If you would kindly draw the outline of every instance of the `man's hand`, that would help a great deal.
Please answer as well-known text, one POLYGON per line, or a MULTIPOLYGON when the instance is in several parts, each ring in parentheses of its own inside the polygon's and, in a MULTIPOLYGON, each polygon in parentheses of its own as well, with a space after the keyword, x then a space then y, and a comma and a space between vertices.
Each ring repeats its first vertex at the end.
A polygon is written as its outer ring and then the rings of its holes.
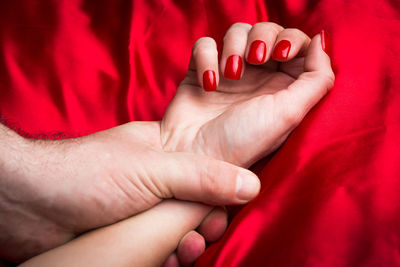
POLYGON ((245 203, 258 193, 260 184, 257 177, 248 170, 204 156, 183 152, 163 152, 160 140, 160 122, 133 122, 81 138, 59 141, 35 141, 23 139, 0 125, 0 144, 2 149, 0 155, 0 257, 16 262, 23 260, 66 242, 82 232, 116 222, 150 208, 165 198, 173 198, 196 201, 216 205, 245 203))
POLYGON ((187 76, 178 89, 177 95, 171 103, 163 120, 161 137, 164 149, 168 151, 186 151, 206 155, 241 166, 247 167, 278 148, 301 121, 310 109, 324 96, 333 85, 334 79, 329 57, 324 51, 326 47, 325 34, 315 36, 312 41, 302 32, 296 29, 284 29, 277 24, 265 22, 252 25, 240 23, 234 24, 227 32, 225 36, 220 68, 225 77, 241 81, 235 81, 219 78, 217 49, 214 40, 210 38, 199 38, 192 51, 192 58, 187 76), (220 81, 216 92, 205 92, 201 87, 211 91, 220 81))

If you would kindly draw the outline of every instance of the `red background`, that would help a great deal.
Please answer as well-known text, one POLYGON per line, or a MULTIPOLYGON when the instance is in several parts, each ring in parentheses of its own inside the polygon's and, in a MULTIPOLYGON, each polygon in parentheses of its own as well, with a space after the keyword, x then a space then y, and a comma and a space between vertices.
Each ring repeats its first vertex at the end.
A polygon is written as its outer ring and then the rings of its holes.
POLYGON ((312 36, 323 29, 329 32, 332 40, 332 60, 337 82, 329 95, 312 111, 271 159, 258 164, 257 171, 262 181, 262 191, 259 197, 241 210, 234 218, 222 240, 208 248, 196 266, 389 266, 400 265, 400 191, 400 133, 400 2, 393 0, 370 1, 322 0, 249 1, 231 0, 176 1, 168 0, 107 1, 69 0, 15 1, 0 1, 0 114, 2 122, 25 136, 45 139, 64 138, 84 135, 134 120, 160 120, 179 83, 183 79, 188 64, 191 47, 200 36, 212 36, 221 45, 223 35, 233 22, 274 21, 286 27, 297 27, 312 36))

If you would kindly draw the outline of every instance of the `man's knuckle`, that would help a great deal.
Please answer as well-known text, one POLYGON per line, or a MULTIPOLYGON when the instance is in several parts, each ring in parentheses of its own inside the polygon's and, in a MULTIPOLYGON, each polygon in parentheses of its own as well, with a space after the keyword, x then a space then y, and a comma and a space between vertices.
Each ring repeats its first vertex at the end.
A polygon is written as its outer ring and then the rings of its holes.
POLYGON ((216 196, 217 195, 216 191, 218 191, 218 185, 215 177, 208 175, 203 175, 200 183, 202 191, 206 198, 210 200, 216 196))
MULTIPOLYGON (((221 181, 222 176, 222 172, 221 174, 213 168, 207 167, 209 168, 203 168, 204 172, 200 175, 202 176, 201 183, 200 182, 201 186, 203 192, 208 199, 212 202, 212 200, 224 198, 226 194, 226 188, 228 188, 228 185, 224 185, 221 181), (211 172, 207 170, 211 170, 213 169, 215 170, 211 172)), ((208 163, 209 166, 212 163, 208 163)))

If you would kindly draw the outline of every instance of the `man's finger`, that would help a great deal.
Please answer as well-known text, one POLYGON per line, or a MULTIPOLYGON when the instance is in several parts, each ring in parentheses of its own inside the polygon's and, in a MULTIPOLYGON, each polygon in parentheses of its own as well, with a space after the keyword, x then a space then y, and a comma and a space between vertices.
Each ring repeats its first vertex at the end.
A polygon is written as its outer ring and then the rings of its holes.
POLYGON ((179 152, 170 153, 163 161, 159 161, 158 167, 150 170, 151 175, 150 179, 155 183, 157 188, 159 188, 163 198, 173 198, 184 200, 196 201, 214 205, 243 204, 254 198, 258 193, 260 189, 260 182, 257 176, 248 170, 228 163, 204 156, 188 153, 179 152))

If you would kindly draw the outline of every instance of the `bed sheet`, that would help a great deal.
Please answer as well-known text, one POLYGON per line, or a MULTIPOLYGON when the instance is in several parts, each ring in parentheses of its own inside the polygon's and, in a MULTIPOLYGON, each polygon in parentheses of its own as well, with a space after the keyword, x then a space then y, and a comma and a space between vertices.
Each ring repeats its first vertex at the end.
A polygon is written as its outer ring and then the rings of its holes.
POLYGON ((230 226, 221 240, 210 246, 197 262, 195 266, 400 266, 400 133, 400 2, 395 0, 368 1, 364 0, 281 0, 201 0, 197 1, 149 0, 123 1, 87 0, 0 1, 0 121, 27 137, 45 139, 58 139, 84 135, 134 120, 157 120, 161 119, 187 69, 191 47, 200 36, 214 37, 221 48, 224 33, 233 22, 255 23, 261 21, 274 21, 286 27, 297 27, 312 36, 323 29, 330 33, 332 46, 332 62, 336 77, 335 87, 311 112, 274 155, 256 164, 253 168, 262 181, 262 190, 259 196, 247 206, 234 210, 230 226))

